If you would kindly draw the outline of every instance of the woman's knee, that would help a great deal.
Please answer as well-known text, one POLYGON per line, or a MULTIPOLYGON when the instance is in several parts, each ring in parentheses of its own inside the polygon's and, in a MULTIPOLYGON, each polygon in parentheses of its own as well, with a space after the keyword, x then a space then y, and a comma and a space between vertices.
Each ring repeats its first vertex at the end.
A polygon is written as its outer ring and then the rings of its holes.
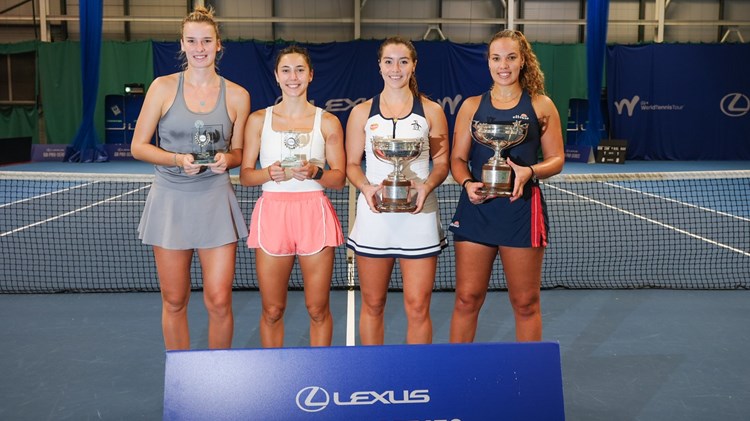
POLYGON ((317 323, 322 323, 327 320, 330 316, 330 309, 328 305, 321 304, 319 305, 312 304, 314 305, 307 305, 307 310, 310 318, 312 322, 317 323))
POLYGON ((457 292, 455 302, 455 310, 466 313, 474 313, 479 311, 483 305, 486 294, 482 293, 467 293, 457 292))
POLYGON ((530 293, 517 296, 511 296, 511 304, 515 314, 520 317, 527 318, 537 315, 540 311, 540 298, 538 293, 530 293))
POLYGON ((271 324, 276 323, 282 319, 284 315, 285 311, 285 307, 280 305, 263 305, 262 316, 266 322, 271 324))

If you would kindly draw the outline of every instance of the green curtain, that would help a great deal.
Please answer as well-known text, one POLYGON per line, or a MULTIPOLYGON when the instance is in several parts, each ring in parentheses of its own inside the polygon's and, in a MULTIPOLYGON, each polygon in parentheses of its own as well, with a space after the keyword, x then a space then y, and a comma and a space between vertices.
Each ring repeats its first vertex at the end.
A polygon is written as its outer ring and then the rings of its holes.
POLYGON ((570 98, 587 98, 587 84, 586 51, 585 44, 551 44, 533 43, 532 47, 537 56, 545 76, 545 86, 548 94, 555 104, 561 116, 561 124, 564 138, 566 138, 566 130, 570 98))
POLYGON ((25 53, 29 52, 36 51, 39 42, 35 40, 27 41, 15 43, 7 44, 0 44, 0 54, 8 54, 25 53))
POLYGON ((0 107, 0 139, 23 137, 31 137, 34 143, 38 143, 37 112, 36 105, 4 105, 0 107))
MULTIPOLYGON (((0 139, 20 137, 31 137, 33 143, 38 143, 38 114, 36 105, 4 105, 0 107, 0 139)), ((38 43, 36 40, 9 44, 0 44, 0 54, 5 55, 34 52, 38 49, 38 43)), ((38 86, 35 86, 35 93, 38 93, 38 86)))
MULTIPOLYGON (((80 59, 80 46, 78 42, 66 41, 51 43, 41 43, 39 49, 39 68, 41 95, 47 132, 47 142, 51 144, 69 144, 75 135, 82 118, 82 94, 80 59)), ((110 41, 103 41, 102 45, 98 97, 94 120, 99 138, 104 140, 104 99, 107 94, 124 94, 124 83, 143 83, 147 88, 153 80, 153 66, 151 41, 124 42, 110 41)))

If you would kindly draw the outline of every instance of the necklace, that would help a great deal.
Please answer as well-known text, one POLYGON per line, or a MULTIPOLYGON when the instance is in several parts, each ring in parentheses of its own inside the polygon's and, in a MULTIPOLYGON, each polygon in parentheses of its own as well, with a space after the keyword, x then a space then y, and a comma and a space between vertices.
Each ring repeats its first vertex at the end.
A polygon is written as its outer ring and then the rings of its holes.
POLYGON ((408 105, 409 105, 409 101, 408 100, 403 104, 398 113, 394 114, 393 110, 389 104, 387 102, 384 96, 383 95, 382 100, 384 107, 388 113, 392 115, 392 120, 394 121, 394 125, 399 120, 400 116, 405 110, 408 105))
POLYGON ((522 91, 520 91, 516 94, 512 95, 512 96, 505 99, 497 95, 496 95, 494 90, 490 90, 491 95, 492 99, 493 99, 500 103, 507 103, 511 102, 516 99, 521 95, 522 91))
MULTIPOLYGON (((207 95, 202 92, 204 90, 212 90, 217 80, 217 76, 214 76, 210 81, 203 86, 199 86, 195 85, 195 90, 196 96, 203 95, 207 95)), ((201 108, 206 106, 207 98, 198 98, 198 101, 201 108)))

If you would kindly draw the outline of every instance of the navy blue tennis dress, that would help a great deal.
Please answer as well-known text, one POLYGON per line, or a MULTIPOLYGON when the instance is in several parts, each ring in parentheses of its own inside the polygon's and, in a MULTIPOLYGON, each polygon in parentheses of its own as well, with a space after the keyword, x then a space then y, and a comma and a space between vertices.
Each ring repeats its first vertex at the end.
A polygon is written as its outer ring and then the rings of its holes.
MULTIPOLYGON (((454 235, 454 241, 470 241, 491 246, 528 247, 543 247, 548 245, 548 219, 545 202, 537 181, 531 180, 525 185, 522 197, 513 202, 506 198, 495 198, 476 205, 471 203, 465 190, 462 190, 457 207, 449 228, 454 235)), ((492 105, 489 91, 483 94, 473 120, 484 123, 521 121, 529 124, 527 136, 524 142, 504 151, 505 158, 509 156, 517 164, 527 166, 537 163, 540 146, 541 129, 528 92, 524 91, 517 106, 508 110, 499 110, 492 105)), ((474 180, 482 180, 482 166, 495 152, 488 147, 473 141, 470 148, 469 165, 474 180)))

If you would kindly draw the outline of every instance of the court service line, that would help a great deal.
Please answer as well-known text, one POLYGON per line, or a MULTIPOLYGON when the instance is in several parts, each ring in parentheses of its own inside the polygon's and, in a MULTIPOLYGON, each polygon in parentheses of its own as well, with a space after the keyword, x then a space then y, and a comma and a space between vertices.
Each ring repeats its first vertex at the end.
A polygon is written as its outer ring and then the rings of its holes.
POLYGON ((1 208, 34 200, 39 199, 61 193, 63 193, 88 186, 97 183, 95 182, 86 183, 71 187, 46 193, 31 197, 4 204, 0 204, 0 208, 1 208))
POLYGON ((602 184, 612 187, 623 189, 632 192, 656 198, 675 203, 688 207, 690 207, 704 211, 741 220, 743 221, 750 222, 750 218, 746 218, 741 216, 732 214, 709 208, 704 207, 663 196, 615 184, 608 182, 602 182, 602 184))
POLYGON ((356 337, 355 324, 355 320, 356 314, 355 309, 356 305, 355 296, 354 274, 355 266, 352 259, 349 257, 347 264, 348 279, 347 282, 347 306, 346 329, 346 346, 355 346, 356 337))
POLYGON ((735 248, 725 244, 692 233, 662 222, 636 214, 632 212, 608 204, 567 190, 547 183, 546 186, 557 190, 578 198, 625 214, 654 224, 688 236, 731 251, 750 257, 750 252, 735 248))
POLYGON ((2 237, 22 231, 40 225, 59 219, 66 217, 71 215, 118 199, 125 196, 136 193, 142 190, 151 187, 149 186, 144 186, 137 189, 132 190, 110 198, 96 202, 80 208, 40 221, 2 233, 0 233, 0 237, 2 237))

